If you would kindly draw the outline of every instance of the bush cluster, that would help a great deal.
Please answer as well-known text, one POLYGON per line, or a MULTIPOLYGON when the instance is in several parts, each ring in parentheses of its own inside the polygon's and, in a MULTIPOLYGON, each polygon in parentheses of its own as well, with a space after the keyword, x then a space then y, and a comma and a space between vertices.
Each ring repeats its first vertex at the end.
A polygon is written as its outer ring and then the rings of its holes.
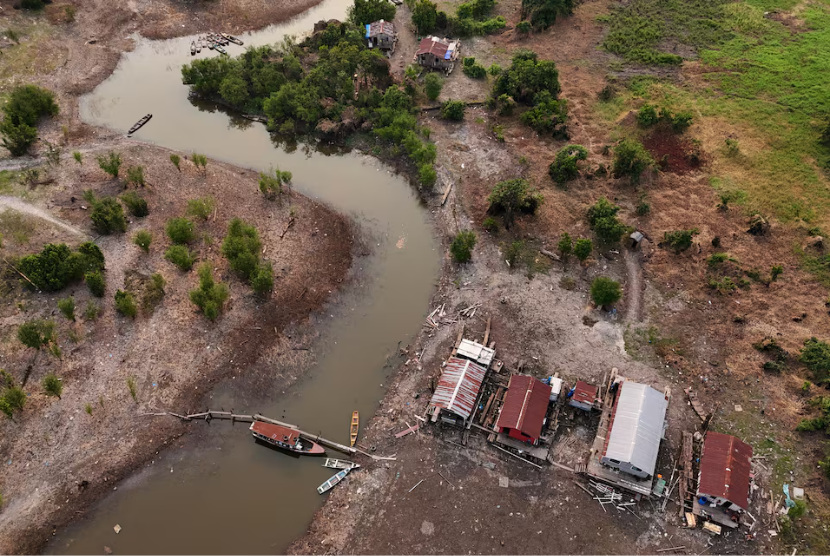
POLYGON ((623 139, 614 149, 614 153, 612 173, 615 177, 629 176, 630 180, 633 185, 637 184, 643 171, 654 166, 655 162, 649 153, 641 143, 633 139, 623 139))
POLYGON ((257 294, 266 296, 273 290, 273 271, 270 261, 260 261, 261 243, 256 229, 252 226, 237 218, 232 220, 222 246, 222 253, 228 260, 232 269, 251 284, 257 294))
POLYGON ((576 178, 579 174, 579 170, 578 163, 587 159, 589 151, 580 145, 569 145, 559 150, 554 160, 549 167, 549 174, 552 179, 559 184, 563 184, 576 178))
POLYGON ((121 195, 120 199, 127 207, 131 215, 138 217, 144 217, 149 215, 149 208, 146 200, 133 191, 129 191, 121 195))
POLYGON ((664 233, 664 243, 677 254, 691 247, 692 243, 693 237, 699 233, 697 228, 688 230, 668 231, 664 233))
POLYGON ((466 104, 462 101, 458 100, 446 100, 441 107, 441 117, 444 119, 454 121, 463 121, 466 108, 466 104))
POLYGON ((83 243, 74 253, 66 244, 47 244, 40 253, 25 256, 20 261, 20 269, 34 285, 38 289, 44 291, 57 291, 62 289, 71 282, 79 281, 87 272, 102 270, 104 266, 104 257, 99 247, 92 242, 83 243))
POLYGON ((36 127, 39 119, 44 116, 55 116, 60 112, 52 92, 34 85, 23 85, 14 88, 11 92, 7 101, 3 108, 4 118, 0 125, 0 132, 3 136, 3 146, 7 148, 13 156, 23 156, 37 139, 37 131, 36 127))
POLYGON ((289 171, 282 171, 277 168, 268 173, 260 173, 259 182, 259 188, 261 193, 267 198, 272 199, 282 194, 283 185, 289 185, 294 175, 289 171))
POLYGON ((523 179, 512 179, 497 183, 488 197, 489 207, 488 211, 492 214, 503 214, 504 223, 506 228, 510 228, 514 220, 516 213, 524 213, 533 214, 544 200, 541 193, 530 189, 529 182, 523 179))
POLYGON ((629 228, 618 219, 617 214, 620 208, 607 200, 605 197, 601 197, 587 212, 587 218, 590 225, 600 240, 606 243, 614 243, 619 241, 629 228))
POLYGON ((484 79, 487 74, 486 68, 482 65, 476 62, 475 57, 465 57, 463 60, 463 64, 462 69, 463 73, 469 77, 477 79, 484 79))
POLYGON ((454 259, 458 263, 465 263, 471 260, 472 256, 472 251, 477 241, 475 232, 469 230, 465 230, 458 233, 453 240, 450 249, 454 259))
POLYGON ((574 0, 522 0, 520 17, 523 21, 517 25, 517 30, 522 23, 529 23, 520 32, 528 32, 531 25, 537 29, 543 30, 553 25, 557 18, 572 14, 575 4, 574 0))
POLYGON ((165 251, 165 259, 177 266, 177 267, 183 271, 189 271, 192 267, 195 261, 195 257, 191 253, 189 249, 184 245, 172 245, 165 251))
POLYGON ((213 277, 213 269, 209 263, 203 263, 199 268, 198 272, 200 280, 199 288, 192 290, 189 295, 191 300, 202 312, 209 320, 214 321, 219 315, 225 302, 229 296, 229 290, 226 284, 220 282, 216 282, 213 277))
POLYGON ((166 225, 166 232, 170 240, 175 244, 183 245, 192 242, 195 236, 193 223, 189 219, 181 217, 169 219, 166 225))

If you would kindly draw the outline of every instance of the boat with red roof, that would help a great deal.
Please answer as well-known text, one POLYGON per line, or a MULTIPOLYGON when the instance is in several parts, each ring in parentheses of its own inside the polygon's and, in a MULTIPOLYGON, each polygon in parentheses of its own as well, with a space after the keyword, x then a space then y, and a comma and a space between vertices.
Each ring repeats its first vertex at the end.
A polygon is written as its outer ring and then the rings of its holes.
POLYGON ((251 424, 250 429, 256 441, 262 442, 274 447, 293 454, 306 455, 322 455, 326 452, 322 446, 310 440, 301 437, 298 430, 262 421, 255 421, 251 424))

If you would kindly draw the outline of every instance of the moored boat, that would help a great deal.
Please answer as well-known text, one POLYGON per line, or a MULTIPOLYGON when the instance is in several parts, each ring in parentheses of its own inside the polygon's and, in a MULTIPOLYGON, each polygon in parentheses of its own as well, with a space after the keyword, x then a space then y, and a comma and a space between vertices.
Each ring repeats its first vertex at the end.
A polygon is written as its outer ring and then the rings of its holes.
POLYGON ((352 415, 350 434, 350 446, 353 447, 355 446, 358 435, 359 425, 359 415, 358 411, 354 411, 352 415))
POLYGON ((192 41, 190 46, 191 54, 192 56, 196 54, 197 50, 196 43, 195 41, 192 41))
POLYGON ((317 488, 318 494, 323 494, 331 489, 345 478, 351 470, 351 468, 345 469, 337 473, 317 488))
POLYGON ((360 465, 354 462, 339 459, 327 458, 323 464, 324 467, 335 469, 355 469, 360 468, 360 465))
POLYGON ((221 33, 222 36, 227 40, 233 43, 241 46, 244 44, 243 41, 233 36, 226 33, 221 33))
POLYGON ((152 118, 152 114, 148 114, 143 117, 127 131, 127 136, 131 136, 132 134, 136 132, 143 126, 152 118))
POLYGON ((315 442, 302 438, 298 430, 261 421, 255 421, 251 424, 250 429, 256 441, 260 441, 287 452, 303 455, 321 455, 325 453, 324 448, 315 442))
POLYGON ((226 55, 228 54, 226 50, 220 44, 216 44, 215 46, 214 44, 214 50, 224 55, 226 55))

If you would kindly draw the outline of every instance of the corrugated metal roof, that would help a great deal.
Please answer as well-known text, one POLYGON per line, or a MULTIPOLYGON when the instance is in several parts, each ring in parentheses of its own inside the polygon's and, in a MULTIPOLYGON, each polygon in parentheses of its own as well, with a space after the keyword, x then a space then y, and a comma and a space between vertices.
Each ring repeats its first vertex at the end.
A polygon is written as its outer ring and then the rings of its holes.
POLYGON ((376 36, 380 34, 394 35, 395 33, 394 23, 382 20, 379 20, 367 25, 367 37, 372 36, 376 36))
POLYGON ((477 397, 486 373, 486 369, 480 365, 468 360, 452 356, 447 362, 431 400, 431 405, 436 407, 443 408, 466 419, 470 416, 474 407, 477 397))
POLYGON ((617 399, 613 412, 608 438, 603 456, 622 462, 627 462, 650 475, 654 473, 660 443, 662 436, 668 402, 663 394, 649 386, 629 381, 620 382, 617 399))
POLYGON ((561 378, 555 377, 551 377, 550 383, 552 388, 551 394, 558 396, 561 392, 563 382, 561 378))
POLYGON ((476 342, 464 339, 459 345, 457 352, 458 355, 471 359, 484 366, 485 367, 490 367, 496 351, 476 342))
POLYGON ((598 388, 585 382, 580 380, 576 384, 572 398, 575 401, 591 405, 593 404, 597 396, 598 388))
POLYGON ((700 476, 698 493, 725 498, 745 510, 748 506, 748 498, 750 482, 752 447, 741 440, 733 436, 715 432, 708 432, 705 438, 700 461, 700 476))
POLYGON ((499 429, 508 428, 518 430, 528 437, 535 439, 540 436, 549 401, 551 387, 528 375, 513 375, 510 379, 506 396, 497 423, 499 429))
POLYGON ((450 46, 449 43, 442 41, 436 37, 425 37, 420 43, 416 55, 430 53, 441 59, 445 57, 450 46))

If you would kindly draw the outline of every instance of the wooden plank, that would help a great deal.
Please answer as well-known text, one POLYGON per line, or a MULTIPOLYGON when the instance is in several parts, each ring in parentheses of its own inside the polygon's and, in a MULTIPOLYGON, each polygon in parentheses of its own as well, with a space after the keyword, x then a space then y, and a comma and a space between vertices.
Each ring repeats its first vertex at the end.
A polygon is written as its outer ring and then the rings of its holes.
POLYGON ((442 198, 441 205, 442 207, 446 202, 446 201, 452 189, 453 183, 453 181, 450 181, 444 194, 442 198))
POLYGON ((543 467, 528 460, 517 455, 494 444, 493 443, 493 447, 519 460, 523 462, 533 466, 541 470, 543 467))
POLYGON ((488 415, 489 410, 495 397, 495 393, 490 395, 490 396, 486 404, 483 412, 479 420, 479 424, 483 425, 488 415))
POLYGON ((400 438, 418 430, 419 430, 419 425, 417 424, 413 426, 412 426, 407 429, 396 434, 395 433, 395 438, 400 438))
POLYGON ((489 316, 488 315, 486 325, 486 329, 483 340, 482 344, 487 345, 490 333, 491 327, 491 317, 489 316))
POLYGON ((465 324, 462 324, 462 326, 457 336, 457 338, 453 349, 451 353, 453 357, 457 355, 457 352, 459 347, 462 340, 465 329, 465 324))

